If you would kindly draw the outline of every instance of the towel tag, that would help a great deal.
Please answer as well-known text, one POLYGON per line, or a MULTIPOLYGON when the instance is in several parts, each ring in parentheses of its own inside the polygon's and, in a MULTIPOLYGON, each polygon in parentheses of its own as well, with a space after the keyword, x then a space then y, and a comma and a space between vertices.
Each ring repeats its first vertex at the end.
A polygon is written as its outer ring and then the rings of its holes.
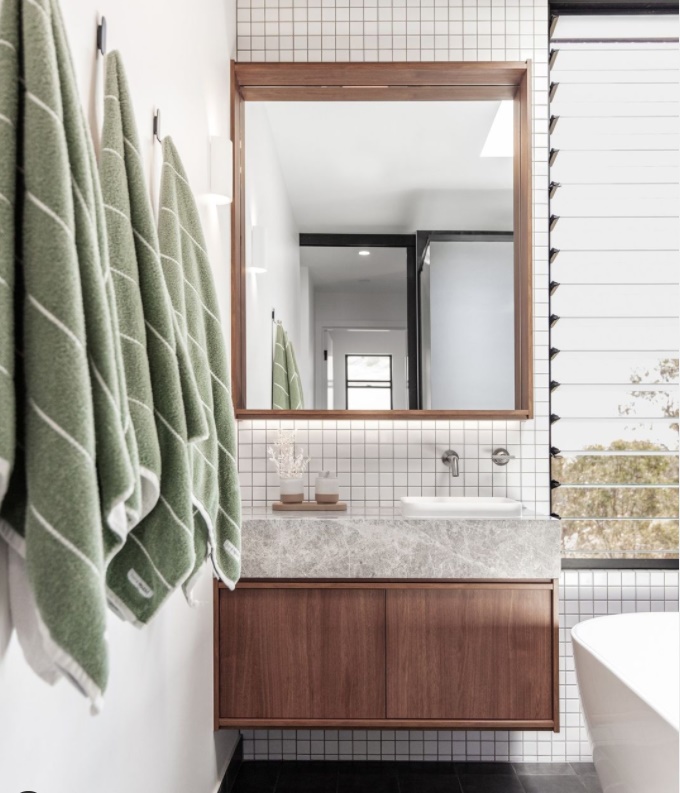
POLYGON ((228 539, 224 541, 223 546, 224 550, 237 561, 240 561, 241 554, 238 548, 231 543, 228 539))
POLYGON ((153 597, 153 591, 132 567, 127 573, 127 577, 130 582, 146 600, 153 597))

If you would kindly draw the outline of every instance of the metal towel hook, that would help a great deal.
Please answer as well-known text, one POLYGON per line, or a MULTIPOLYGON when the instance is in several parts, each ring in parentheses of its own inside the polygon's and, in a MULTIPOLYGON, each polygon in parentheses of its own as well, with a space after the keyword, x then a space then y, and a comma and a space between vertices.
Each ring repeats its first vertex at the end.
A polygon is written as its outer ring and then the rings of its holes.
POLYGON ((162 143, 161 136, 161 117, 160 110, 157 109, 154 114, 153 119, 153 137, 160 143, 162 143))
POLYGON ((106 19, 103 15, 97 27, 96 42, 96 46, 98 51, 102 56, 106 54, 106 48, 107 26, 106 19))

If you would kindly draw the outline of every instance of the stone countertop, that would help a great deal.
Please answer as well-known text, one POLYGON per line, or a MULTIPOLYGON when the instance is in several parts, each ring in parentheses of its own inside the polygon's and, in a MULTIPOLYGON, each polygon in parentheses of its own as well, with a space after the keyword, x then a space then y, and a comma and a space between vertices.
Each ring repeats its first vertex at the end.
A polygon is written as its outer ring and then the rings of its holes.
POLYGON ((242 547, 242 578, 302 579, 551 579, 560 577, 560 522, 550 518, 523 517, 484 519, 454 518, 403 518, 399 515, 343 513, 268 513, 263 510, 261 515, 245 512, 243 522, 242 547))

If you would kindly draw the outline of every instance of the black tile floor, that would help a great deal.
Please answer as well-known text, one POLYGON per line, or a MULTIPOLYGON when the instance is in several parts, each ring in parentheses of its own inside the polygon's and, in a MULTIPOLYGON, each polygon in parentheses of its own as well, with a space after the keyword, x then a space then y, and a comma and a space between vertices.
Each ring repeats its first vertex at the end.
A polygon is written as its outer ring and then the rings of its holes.
POLYGON ((241 766, 231 793, 602 793, 593 765, 589 763, 544 763, 424 762, 370 762, 360 761, 344 762, 322 761, 246 761, 241 766))

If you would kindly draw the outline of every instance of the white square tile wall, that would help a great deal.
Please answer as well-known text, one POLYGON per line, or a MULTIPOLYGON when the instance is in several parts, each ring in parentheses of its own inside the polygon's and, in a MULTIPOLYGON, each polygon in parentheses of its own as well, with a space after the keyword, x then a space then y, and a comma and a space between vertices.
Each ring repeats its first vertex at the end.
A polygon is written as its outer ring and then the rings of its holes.
POLYGON ((261 506, 277 498, 276 481, 266 462, 266 448, 280 425, 299 428, 298 439, 312 457, 312 472, 328 468, 340 474, 343 499, 371 506, 391 506, 403 495, 505 495, 522 500, 529 508, 545 515, 549 512, 548 273, 548 8, 546 0, 238 0, 238 60, 243 61, 280 61, 533 60, 533 175, 535 418, 527 422, 309 422, 245 421, 240 423, 239 466, 245 506, 261 506), (461 452, 461 477, 452 483, 439 458, 447 447, 461 452), (504 469, 493 465, 489 457, 494 446, 506 446, 517 458, 504 469))
POLYGON ((296 428, 296 441, 312 459, 307 476, 308 496, 313 497, 313 482, 317 471, 330 470, 338 474, 342 499, 367 507, 393 507, 403 495, 507 496, 521 500, 544 515, 549 513, 549 489, 548 428, 538 429, 542 422, 539 418, 526 427, 521 422, 447 421, 248 421, 239 423, 239 465, 243 501, 246 506, 262 506, 278 499, 278 477, 267 460, 267 448, 275 439, 279 428, 296 428), (441 461, 442 452, 450 447, 460 453, 460 476, 454 479, 441 461), (502 446, 517 458, 504 467, 495 466, 491 460, 492 449, 502 446))
POLYGON ((245 759, 394 760, 450 760, 540 762, 591 761, 591 749, 579 701, 569 629, 580 621, 604 614, 651 611, 678 611, 678 571, 565 571, 560 580, 560 732, 499 731, 495 732, 459 731, 271 730, 243 730, 245 759))

